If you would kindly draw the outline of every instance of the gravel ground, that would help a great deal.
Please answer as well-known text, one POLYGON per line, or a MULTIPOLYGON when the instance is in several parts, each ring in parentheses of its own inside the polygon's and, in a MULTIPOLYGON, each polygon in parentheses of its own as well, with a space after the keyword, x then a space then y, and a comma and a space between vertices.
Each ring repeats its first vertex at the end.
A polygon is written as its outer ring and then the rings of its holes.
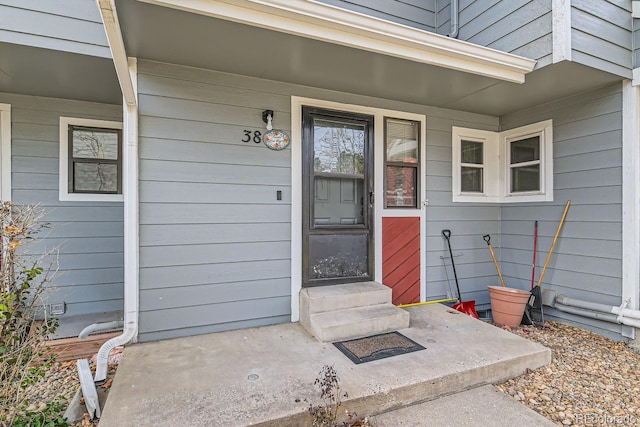
MULTIPOLYGON (((579 328, 556 322, 548 322, 544 328, 526 327, 510 329, 514 333, 541 344, 552 350, 552 361, 549 365, 498 385, 501 390, 559 425, 593 426, 608 425, 628 426, 640 424, 640 355, 623 343, 613 341, 579 328)), ((74 361, 56 365, 46 377, 31 390, 35 409, 49 399, 60 399, 71 401, 79 385, 74 361)), ((122 353, 122 348, 110 355, 109 375, 113 376, 122 353)), ((87 413, 84 419, 71 427, 94 427, 99 424, 90 422, 87 413)))
MULTIPOLYGON (((31 404, 28 410, 40 410, 44 408, 47 402, 58 400, 68 405, 72 400, 80 386, 75 360, 70 362, 55 363, 42 380, 32 386, 28 392, 28 396, 31 404)), ((108 390, 110 386, 118 365, 123 353, 123 347, 118 347, 110 353, 109 359, 108 378, 104 385, 100 386, 108 390)), ((99 422, 92 422, 88 413, 85 413, 84 418, 76 423, 70 425, 73 427, 93 427, 98 426, 99 422)), ((95 355, 90 361, 91 372, 95 372, 95 355)))
POLYGON ((520 327, 510 331, 552 349, 552 361, 549 365, 498 385, 501 390, 559 425, 581 425, 586 426, 613 425, 625 426, 640 425, 640 355, 621 342, 616 342, 585 330, 557 322, 548 322, 544 328, 520 327))

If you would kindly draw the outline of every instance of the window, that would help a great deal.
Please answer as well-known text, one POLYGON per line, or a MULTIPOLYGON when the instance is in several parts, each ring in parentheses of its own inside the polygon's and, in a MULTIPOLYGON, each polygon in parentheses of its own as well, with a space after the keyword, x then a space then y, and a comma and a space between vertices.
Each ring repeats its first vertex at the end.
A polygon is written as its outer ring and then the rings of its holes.
POLYGON ((452 170, 453 202, 489 202, 493 203, 547 201, 553 200, 552 121, 548 120, 530 125, 501 132, 495 132, 453 127, 452 170))
POLYGON ((484 173, 484 141, 475 141, 464 139, 461 142, 461 169, 460 173, 461 179, 461 193, 483 193, 484 183, 483 179, 484 173))
POLYGON ((420 123, 415 121, 385 118, 384 134, 385 148, 385 198, 384 202, 386 208, 396 208, 403 207, 418 208, 419 147, 419 133, 420 123))
POLYGON ((60 117, 60 200, 103 201, 122 201, 122 124, 118 122, 60 117))

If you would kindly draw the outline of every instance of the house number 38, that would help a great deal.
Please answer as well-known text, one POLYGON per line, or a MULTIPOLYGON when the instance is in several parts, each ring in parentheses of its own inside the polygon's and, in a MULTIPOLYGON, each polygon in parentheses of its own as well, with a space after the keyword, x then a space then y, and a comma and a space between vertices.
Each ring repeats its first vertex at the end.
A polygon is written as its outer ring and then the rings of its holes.
POLYGON ((243 130, 244 134, 243 139, 242 137, 241 142, 248 143, 252 141, 257 144, 260 144, 262 141, 262 136, 261 132, 257 130, 253 131, 249 130, 243 130))

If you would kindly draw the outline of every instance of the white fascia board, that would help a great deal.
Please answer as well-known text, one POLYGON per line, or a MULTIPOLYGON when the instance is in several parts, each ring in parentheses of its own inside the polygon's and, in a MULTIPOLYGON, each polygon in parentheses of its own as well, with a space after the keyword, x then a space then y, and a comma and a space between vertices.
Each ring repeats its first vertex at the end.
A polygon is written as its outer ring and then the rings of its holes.
POLYGON ((114 0, 97 0, 98 5, 108 41, 117 75, 125 103, 131 106, 136 105, 136 93, 129 72, 129 64, 123 40, 114 0))
POLYGON ((369 51, 422 63, 448 68, 516 83, 523 83, 528 72, 532 71, 537 61, 440 35, 310 0, 139 0, 149 3, 268 29, 369 51))

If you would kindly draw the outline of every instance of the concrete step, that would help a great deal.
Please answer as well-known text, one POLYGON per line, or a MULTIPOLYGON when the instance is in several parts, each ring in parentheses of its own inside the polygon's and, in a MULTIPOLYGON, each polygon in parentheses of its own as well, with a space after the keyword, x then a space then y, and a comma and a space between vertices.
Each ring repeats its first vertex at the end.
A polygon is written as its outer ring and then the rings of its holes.
POLYGON ((496 426, 547 427, 556 426, 553 422, 521 403, 509 397, 492 385, 485 385, 425 402, 420 403, 372 417, 377 427, 418 426, 463 427, 474 427, 479 425, 496 426))
POLYGON ((371 281, 345 284, 304 288, 300 294, 300 302, 301 310, 311 315, 317 313, 371 305, 383 304, 391 302, 392 294, 391 288, 377 282, 371 281))
POLYGON ((322 342, 331 342, 363 337, 409 328, 410 316, 408 312, 389 303, 315 313, 310 316, 309 331, 322 342))
POLYGON ((334 366, 340 380, 340 390, 349 394, 343 400, 342 409, 373 417, 378 426, 500 425, 543 426, 545 421, 535 417, 522 405, 514 405, 490 389, 482 388, 474 392, 464 392, 484 385, 499 383, 545 365, 551 361, 551 352, 543 346, 439 304, 406 308, 411 315, 411 327, 400 331, 407 337, 424 346, 423 350, 356 365, 335 347, 318 341, 295 322, 127 346, 124 357, 119 367, 100 421, 100 427, 173 426, 199 425, 229 427, 295 427, 312 425, 308 408, 323 402, 314 383, 322 366, 334 366))

